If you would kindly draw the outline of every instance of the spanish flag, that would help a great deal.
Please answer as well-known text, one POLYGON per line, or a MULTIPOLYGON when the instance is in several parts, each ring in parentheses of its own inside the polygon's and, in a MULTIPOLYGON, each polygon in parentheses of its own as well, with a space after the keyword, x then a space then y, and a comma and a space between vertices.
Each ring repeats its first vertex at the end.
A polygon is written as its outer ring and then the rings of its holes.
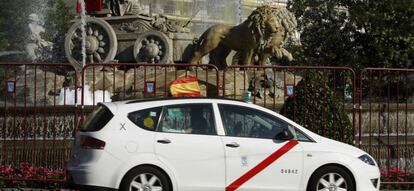
POLYGON ((193 76, 188 76, 190 77, 179 78, 175 80, 171 83, 170 90, 172 96, 175 97, 199 97, 201 94, 200 89, 197 78, 193 76))

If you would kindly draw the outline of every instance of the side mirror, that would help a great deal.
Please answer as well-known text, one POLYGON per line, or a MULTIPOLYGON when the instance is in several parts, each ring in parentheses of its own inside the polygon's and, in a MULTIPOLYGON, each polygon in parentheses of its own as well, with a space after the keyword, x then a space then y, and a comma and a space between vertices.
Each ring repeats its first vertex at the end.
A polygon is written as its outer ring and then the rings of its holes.
POLYGON ((284 141, 294 139, 294 135, 290 132, 288 128, 284 128, 281 132, 278 133, 275 137, 276 140, 280 140, 284 141))

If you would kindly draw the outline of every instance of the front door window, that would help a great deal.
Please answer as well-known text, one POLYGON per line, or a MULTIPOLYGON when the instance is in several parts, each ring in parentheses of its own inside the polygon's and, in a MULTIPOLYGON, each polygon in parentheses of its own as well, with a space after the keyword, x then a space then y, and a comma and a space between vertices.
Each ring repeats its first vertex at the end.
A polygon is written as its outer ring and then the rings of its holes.
POLYGON ((266 113, 248 108, 245 107, 225 105, 219 105, 219 107, 223 123, 224 128, 226 132, 226 136, 243 137, 259 138, 274 139, 275 135, 283 131, 283 129, 287 128, 288 124, 266 113))

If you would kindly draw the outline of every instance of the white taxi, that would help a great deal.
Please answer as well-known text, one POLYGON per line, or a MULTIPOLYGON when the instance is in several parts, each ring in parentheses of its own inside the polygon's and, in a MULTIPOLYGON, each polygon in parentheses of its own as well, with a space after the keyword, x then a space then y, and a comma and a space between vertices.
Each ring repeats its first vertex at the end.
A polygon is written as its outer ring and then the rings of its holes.
POLYGON ((85 121, 78 132, 68 168, 69 177, 78 188, 92 188, 129 191, 231 191, 235 190, 246 191, 294 191, 370 191, 379 190, 380 174, 377 164, 369 154, 355 147, 319 136, 290 120, 270 110, 256 105, 233 100, 198 98, 184 98, 170 99, 126 101, 100 104, 85 121))

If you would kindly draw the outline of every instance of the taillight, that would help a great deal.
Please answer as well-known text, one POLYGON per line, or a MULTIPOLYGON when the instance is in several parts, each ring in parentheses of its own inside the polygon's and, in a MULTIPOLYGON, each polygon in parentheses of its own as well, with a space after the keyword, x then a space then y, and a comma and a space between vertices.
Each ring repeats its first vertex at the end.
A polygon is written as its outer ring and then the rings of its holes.
POLYGON ((86 149, 104 149, 105 145, 105 142, 101 140, 88 136, 81 135, 80 138, 80 142, 81 148, 86 149))

